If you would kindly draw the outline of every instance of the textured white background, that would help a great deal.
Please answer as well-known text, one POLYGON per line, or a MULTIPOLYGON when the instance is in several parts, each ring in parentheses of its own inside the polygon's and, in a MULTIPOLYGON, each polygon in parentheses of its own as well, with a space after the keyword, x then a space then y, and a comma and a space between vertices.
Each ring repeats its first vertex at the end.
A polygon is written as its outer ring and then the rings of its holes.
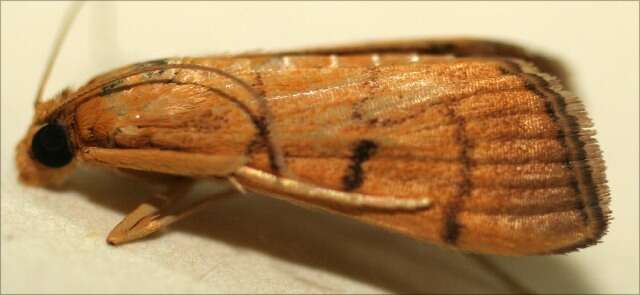
MULTIPOLYGON (((1 212, 1 292, 287 292, 503 292, 501 285, 460 254, 427 245, 332 215, 303 209, 258 195, 226 201, 181 224, 157 238, 116 248, 106 245, 104 237, 123 215, 151 193, 151 189, 131 180, 100 171, 86 169, 74 175, 64 189, 56 191, 28 188, 17 183, 13 148, 26 129, 32 115, 32 99, 67 3, 2 3, 1 106, 2 113, 1 212)), ((385 2, 240 3, 202 2, 194 4, 165 2, 123 3, 109 2, 85 7, 65 43, 47 89, 47 98, 67 85, 78 86, 96 74, 124 64, 175 55, 192 55, 265 49, 270 50, 368 40, 453 35, 497 38, 522 44, 562 59, 572 73, 575 92, 583 99, 595 123, 608 170, 614 219, 602 244, 564 256, 516 258, 492 258, 536 292, 577 292, 638 293, 638 53, 638 2, 598 3, 507 2, 491 3, 385 2)))

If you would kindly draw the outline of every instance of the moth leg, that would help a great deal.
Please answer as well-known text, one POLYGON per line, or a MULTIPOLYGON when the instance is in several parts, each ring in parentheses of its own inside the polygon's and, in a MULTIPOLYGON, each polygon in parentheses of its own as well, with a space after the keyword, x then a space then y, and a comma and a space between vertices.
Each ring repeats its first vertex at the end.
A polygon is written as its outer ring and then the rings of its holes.
POLYGON ((137 240, 143 238, 160 230, 199 211, 212 201, 219 200, 223 197, 227 197, 235 193, 235 191, 224 191, 185 206, 179 209, 174 209, 179 206, 178 201, 188 194, 194 181, 187 181, 171 186, 166 194, 157 196, 141 204, 124 218, 121 222, 112 229, 107 238, 107 242, 113 245, 117 245, 137 240))
POLYGON ((141 238, 153 232, 145 232, 141 231, 141 221, 148 217, 157 216, 161 209, 176 203, 180 198, 188 193, 193 183, 185 179, 185 181, 181 181, 169 186, 167 192, 163 194, 159 194, 153 197, 141 204, 131 212, 111 230, 107 238, 108 243, 115 245, 141 238))
POLYGON ((375 196, 351 192, 342 191, 326 188, 296 180, 278 176, 245 166, 235 170, 234 174, 238 179, 251 183, 250 187, 256 188, 259 191, 261 187, 269 191, 280 191, 288 195, 298 196, 312 200, 327 201, 350 207, 379 209, 388 210, 415 210, 427 208, 431 205, 431 199, 425 196, 420 198, 410 199, 398 198, 394 196, 375 196))
POLYGON ((228 176, 227 179, 230 185, 232 185, 236 190, 242 194, 246 194, 246 191, 243 185, 233 176, 228 176))

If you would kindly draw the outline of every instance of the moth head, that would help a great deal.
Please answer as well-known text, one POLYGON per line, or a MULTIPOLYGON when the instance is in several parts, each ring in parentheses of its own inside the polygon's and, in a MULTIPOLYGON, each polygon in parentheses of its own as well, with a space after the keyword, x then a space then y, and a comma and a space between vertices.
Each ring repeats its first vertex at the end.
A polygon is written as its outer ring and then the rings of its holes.
POLYGON ((17 146, 16 161, 20 180, 27 184, 41 186, 53 186, 61 184, 66 177, 73 169, 75 151, 70 136, 69 128, 60 117, 60 115, 49 115, 52 114, 59 114, 59 111, 52 112, 55 107, 55 102, 64 100, 69 93, 65 91, 55 99, 45 102, 40 102, 36 103, 36 110, 33 122, 26 135, 17 146))

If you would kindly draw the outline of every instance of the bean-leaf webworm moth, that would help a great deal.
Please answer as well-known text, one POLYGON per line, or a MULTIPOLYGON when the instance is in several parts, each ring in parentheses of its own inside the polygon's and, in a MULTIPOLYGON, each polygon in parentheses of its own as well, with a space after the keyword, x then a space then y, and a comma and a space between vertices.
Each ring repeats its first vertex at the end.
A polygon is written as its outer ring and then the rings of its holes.
POLYGON ((18 147, 17 163, 23 183, 44 186, 58 184, 78 165, 101 165, 121 170, 177 176, 164 201, 144 203, 122 221, 107 238, 113 245, 144 237, 188 215, 208 202, 194 204, 180 212, 166 213, 187 192, 192 182, 183 179, 223 179, 238 191, 253 191, 337 213, 421 240, 466 251, 510 255, 531 255, 569 252, 596 243, 605 232, 610 216, 604 166, 590 121, 580 100, 564 89, 561 68, 551 60, 512 45, 492 41, 456 38, 407 41, 396 41, 284 52, 159 59, 126 66, 98 76, 76 90, 66 90, 47 102, 38 94, 33 122, 18 147))

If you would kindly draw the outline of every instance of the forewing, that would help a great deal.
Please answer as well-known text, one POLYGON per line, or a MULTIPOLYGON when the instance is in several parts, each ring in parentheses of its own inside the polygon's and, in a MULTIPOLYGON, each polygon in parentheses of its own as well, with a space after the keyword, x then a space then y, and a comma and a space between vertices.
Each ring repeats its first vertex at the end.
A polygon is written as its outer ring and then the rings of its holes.
MULTIPOLYGON (((250 166, 328 188, 376 196, 395 196, 401 198, 431 197, 435 204, 428 209, 412 212, 351 209, 324 203, 315 204, 418 238, 467 250, 505 254, 530 254, 568 251, 593 243, 604 233, 607 218, 606 191, 599 151, 587 129, 589 124, 580 103, 562 91, 554 81, 523 62, 503 59, 478 59, 422 58, 421 63, 366 67, 298 68, 260 73, 273 119, 269 126, 271 139, 283 153, 286 165, 275 172, 267 152, 255 153, 250 166)), ((273 191, 269 188, 257 188, 263 191, 273 191)))

